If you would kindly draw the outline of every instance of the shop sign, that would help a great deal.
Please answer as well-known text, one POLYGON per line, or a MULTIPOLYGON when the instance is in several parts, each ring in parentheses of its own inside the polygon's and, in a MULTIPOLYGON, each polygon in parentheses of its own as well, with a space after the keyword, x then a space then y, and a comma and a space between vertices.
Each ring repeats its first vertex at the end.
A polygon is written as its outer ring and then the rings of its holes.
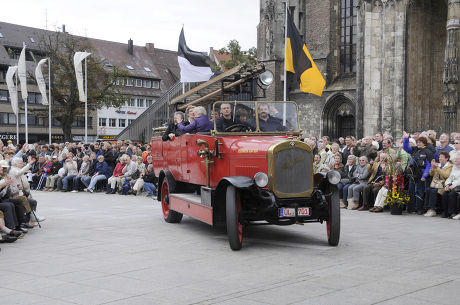
POLYGON ((11 135, 9 134, 0 134, 0 140, 16 140, 16 135, 12 134, 11 135))

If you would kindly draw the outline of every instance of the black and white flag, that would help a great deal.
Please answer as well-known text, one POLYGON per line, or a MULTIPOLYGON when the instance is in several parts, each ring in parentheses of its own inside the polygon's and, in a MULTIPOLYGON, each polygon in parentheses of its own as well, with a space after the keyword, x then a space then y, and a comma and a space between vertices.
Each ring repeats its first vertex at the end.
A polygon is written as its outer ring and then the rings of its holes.
POLYGON ((198 52, 191 50, 187 47, 184 35, 184 31, 182 28, 180 35, 178 47, 178 61, 180 68, 181 79, 179 80, 182 82, 195 82, 208 81, 214 73, 211 70, 210 65, 206 62, 207 56, 205 53, 198 52))

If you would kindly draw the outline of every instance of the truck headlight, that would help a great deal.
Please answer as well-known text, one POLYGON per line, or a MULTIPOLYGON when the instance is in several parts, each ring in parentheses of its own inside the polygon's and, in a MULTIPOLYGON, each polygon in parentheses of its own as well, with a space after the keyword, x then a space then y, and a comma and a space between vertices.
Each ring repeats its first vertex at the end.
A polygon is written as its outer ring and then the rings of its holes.
POLYGON ((268 178, 267 174, 262 172, 259 172, 254 175, 254 181, 257 186, 261 188, 264 188, 268 183, 268 178))
POLYGON ((339 172, 335 170, 332 170, 327 173, 327 175, 328 181, 332 184, 336 185, 337 184, 340 182, 341 176, 339 172))

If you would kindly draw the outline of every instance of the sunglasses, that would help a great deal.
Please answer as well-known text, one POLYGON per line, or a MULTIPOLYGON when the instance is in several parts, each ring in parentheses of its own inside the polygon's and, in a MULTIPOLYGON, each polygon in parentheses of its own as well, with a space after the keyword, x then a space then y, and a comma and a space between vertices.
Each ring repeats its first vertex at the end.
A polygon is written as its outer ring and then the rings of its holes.
POLYGON ((460 144, 460 142, 454 142, 454 144, 460 144))

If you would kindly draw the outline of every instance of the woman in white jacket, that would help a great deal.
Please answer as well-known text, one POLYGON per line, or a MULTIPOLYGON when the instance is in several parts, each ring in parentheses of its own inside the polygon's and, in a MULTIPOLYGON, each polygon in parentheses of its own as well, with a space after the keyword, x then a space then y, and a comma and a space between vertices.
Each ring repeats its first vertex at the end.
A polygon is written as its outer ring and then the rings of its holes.
POLYGON ((63 167, 66 171, 67 175, 63 178, 62 182, 63 186, 62 188, 62 192, 66 192, 69 191, 69 182, 72 181, 73 183, 73 178, 77 176, 78 175, 78 171, 77 162, 73 160, 73 155, 74 154, 70 153, 67 155, 67 159, 64 162, 63 167))
POLYGON ((442 197, 443 218, 453 218, 459 221, 460 217, 459 210, 457 204, 457 192, 460 187, 460 154, 456 154, 453 161, 454 165, 450 174, 445 183, 446 186, 444 190, 442 197))

